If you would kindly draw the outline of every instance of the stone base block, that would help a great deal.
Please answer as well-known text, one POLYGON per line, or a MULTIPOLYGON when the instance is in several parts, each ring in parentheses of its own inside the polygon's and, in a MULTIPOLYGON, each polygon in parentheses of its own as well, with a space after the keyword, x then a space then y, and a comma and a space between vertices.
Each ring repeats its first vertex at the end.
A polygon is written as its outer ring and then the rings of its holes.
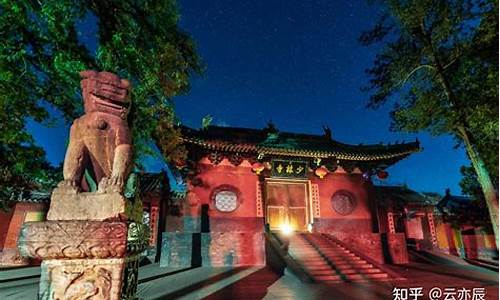
POLYGON ((265 247, 264 234, 261 232, 224 232, 199 233, 185 233, 165 232, 163 234, 160 267, 178 267, 205 266, 210 267, 233 266, 252 266, 265 265, 266 261, 265 254, 265 247))
POLYGON ((202 257, 202 266, 209 266, 218 267, 225 266, 248 266, 265 265, 265 246, 264 233, 260 232, 212 232, 210 233, 202 233, 201 247, 202 257))
POLYGON ((97 193, 72 193, 66 189, 60 188, 56 188, 53 192, 51 198, 50 208, 47 215, 47 220, 126 220, 126 200, 124 196, 117 192, 97 193))
POLYGON ((42 262, 42 272, 40 281, 39 296, 39 300, 72 299, 114 300, 120 300, 123 279, 124 269, 126 263, 124 258, 118 259, 85 259, 63 260, 46 260, 42 262))
MULTIPOLYGON (((160 267, 185 267, 187 268, 192 266, 193 246, 193 240, 196 240, 196 235, 192 233, 183 233, 167 232, 163 232, 162 237, 162 242, 160 263, 160 267)), ((198 232, 198 236, 200 235, 198 232)), ((198 249, 199 252, 199 246, 198 249)))

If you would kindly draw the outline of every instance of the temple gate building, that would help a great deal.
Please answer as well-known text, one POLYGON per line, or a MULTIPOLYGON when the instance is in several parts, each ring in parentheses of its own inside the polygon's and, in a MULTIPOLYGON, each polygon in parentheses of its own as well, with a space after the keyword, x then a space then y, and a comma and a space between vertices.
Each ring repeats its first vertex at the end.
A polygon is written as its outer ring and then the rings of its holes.
POLYGON ((256 129, 210 126, 199 130, 182 127, 182 141, 188 152, 187 160, 176 163, 179 170, 177 178, 185 181, 186 189, 171 200, 172 213, 166 216, 166 231, 163 236, 162 266, 214 265, 255 265, 264 264, 266 255, 264 234, 266 227, 272 231, 329 233, 351 248, 356 249, 379 263, 387 262, 388 258, 383 252, 384 246, 392 251, 390 260, 397 263, 407 261, 405 233, 381 230, 386 227, 387 218, 379 218, 376 203, 376 193, 371 180, 371 176, 388 177, 385 169, 420 149, 418 141, 391 145, 349 145, 333 140, 329 128, 324 128, 324 135, 315 135, 280 132, 271 124, 262 130, 256 129))

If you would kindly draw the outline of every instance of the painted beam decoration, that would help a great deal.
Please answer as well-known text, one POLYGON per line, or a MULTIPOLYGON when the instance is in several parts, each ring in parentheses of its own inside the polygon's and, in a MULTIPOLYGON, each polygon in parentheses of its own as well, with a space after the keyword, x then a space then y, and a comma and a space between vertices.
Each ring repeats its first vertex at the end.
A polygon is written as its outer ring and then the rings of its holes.
POLYGON ((307 162, 303 161, 280 160, 276 159, 271 161, 272 168, 271 171, 271 177, 290 178, 305 178, 306 176, 308 167, 307 162))

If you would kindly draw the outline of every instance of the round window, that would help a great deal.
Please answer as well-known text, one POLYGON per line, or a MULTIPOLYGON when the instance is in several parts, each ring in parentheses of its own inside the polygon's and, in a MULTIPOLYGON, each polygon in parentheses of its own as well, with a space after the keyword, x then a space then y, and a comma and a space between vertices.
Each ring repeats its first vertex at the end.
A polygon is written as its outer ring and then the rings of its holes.
POLYGON ((215 193, 214 202, 216 209, 222 212, 232 212, 236 210, 238 206, 238 196, 236 192, 231 190, 220 190, 215 193))
POLYGON ((343 215, 347 215, 351 213, 355 209, 356 203, 356 202, 352 194, 346 191, 337 191, 332 197, 332 204, 333 208, 338 214, 343 215))

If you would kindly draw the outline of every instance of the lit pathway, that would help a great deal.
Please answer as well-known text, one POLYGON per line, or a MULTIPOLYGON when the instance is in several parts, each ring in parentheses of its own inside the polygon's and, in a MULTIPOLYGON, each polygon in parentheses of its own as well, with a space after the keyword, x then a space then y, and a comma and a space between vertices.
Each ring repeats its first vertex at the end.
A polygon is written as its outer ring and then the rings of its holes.
MULTIPOLYGON (((409 279, 404 281, 364 283, 306 284, 301 282, 293 276, 288 274, 280 278, 266 268, 203 268, 183 269, 159 268, 157 264, 150 265, 140 268, 138 295, 140 299, 204 299, 208 300, 229 299, 254 299, 279 300, 290 299, 310 300, 319 299, 351 299, 362 300, 393 299, 392 294, 393 287, 423 287, 424 295, 433 287, 448 288, 470 288, 486 287, 486 299, 498 299, 498 273, 472 266, 446 265, 433 266, 428 264, 414 263, 404 266, 389 266, 394 271, 409 279)), ((34 277, 7 282, 0 282, 0 300, 7 300, 36 299, 38 287, 38 279, 34 277)), ((36 276, 37 268, 30 268, 20 272, 27 276, 36 276)), ((0 271, 0 281, 5 278, 9 271, 0 271)), ((429 299, 426 295, 418 299, 429 299)), ((439 299, 444 300, 444 295, 439 299)))
MULTIPOLYGON (((302 283, 291 275, 284 276, 279 280, 268 288, 268 292, 264 299, 268 300, 303 299, 313 300, 316 299, 345 299, 362 300, 393 299, 392 295, 393 287, 404 288, 411 288, 422 287, 424 296, 417 299, 428 299, 427 295, 433 287, 440 287, 444 293, 444 288, 455 288, 456 291, 461 288, 465 288, 469 289, 482 287, 486 288, 486 299, 498 299, 498 273, 472 266, 446 265, 433 266, 428 264, 414 263, 404 266, 390 266, 390 268, 409 279, 402 281, 363 283, 342 283, 329 285, 311 284, 302 283)), ((439 299, 444 300, 444 294, 439 299)), ((457 294, 454 299, 458 299, 457 294)))

